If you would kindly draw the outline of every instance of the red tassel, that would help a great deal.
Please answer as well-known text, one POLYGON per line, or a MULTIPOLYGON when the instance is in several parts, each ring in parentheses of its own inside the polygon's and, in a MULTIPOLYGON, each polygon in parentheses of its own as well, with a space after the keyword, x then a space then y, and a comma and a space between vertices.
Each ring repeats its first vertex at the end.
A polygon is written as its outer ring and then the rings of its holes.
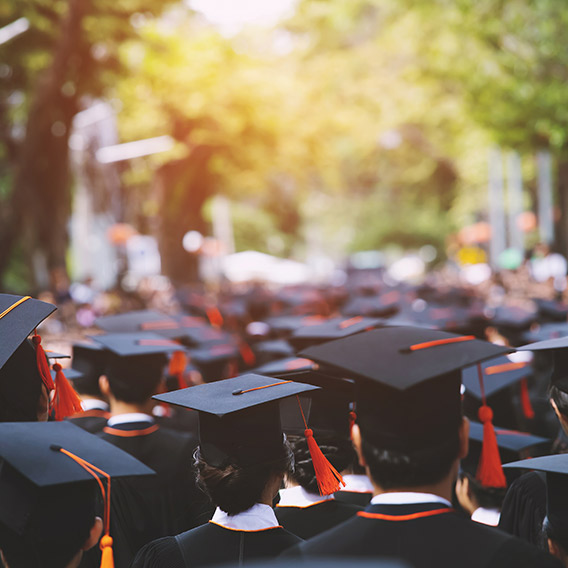
POLYGON ((55 362, 52 369, 56 372, 55 379, 55 385, 56 391, 54 407, 55 407, 55 420, 60 421, 67 417, 82 411, 81 400, 64 374, 61 365, 55 362))
POLYGON ((108 535, 104 535, 100 541, 100 547, 102 552, 100 568, 114 568, 114 562, 112 544, 113 546, 113 539, 108 535))
POLYGON ((501 462, 496 436, 492 421, 493 417, 493 411, 488 405, 483 405, 479 408, 478 415, 480 420, 483 424, 483 438, 482 449, 477 471, 476 478, 484 487, 505 488, 507 485, 501 462))
POLYGON ((314 468, 320 495, 328 495, 340 490, 341 485, 345 486, 342 476, 333 466, 325 456, 319 447, 313 436, 313 431, 307 428, 304 432, 307 441, 308 447, 314 468))
POLYGON ((207 318, 209 319, 211 326, 219 328, 223 325, 223 318, 219 310, 216 306, 212 306, 208 308, 207 307, 206 312, 207 318))
POLYGON ((535 414, 531 403, 528 388, 527 378, 523 378, 520 382, 521 390, 521 402, 523 413, 526 418, 530 420, 534 418, 535 414))
POLYGON ((41 343, 41 336, 35 333, 32 338, 36 351, 36 362, 39 374, 49 393, 50 392, 55 389, 55 385, 51 376, 48 361, 42 346, 41 343))
POLYGON ((173 352, 172 356, 170 360, 168 370, 168 374, 177 377, 178 387, 180 389, 186 388, 188 386, 184 379, 184 372, 187 366, 188 362, 187 355, 182 350, 173 352))

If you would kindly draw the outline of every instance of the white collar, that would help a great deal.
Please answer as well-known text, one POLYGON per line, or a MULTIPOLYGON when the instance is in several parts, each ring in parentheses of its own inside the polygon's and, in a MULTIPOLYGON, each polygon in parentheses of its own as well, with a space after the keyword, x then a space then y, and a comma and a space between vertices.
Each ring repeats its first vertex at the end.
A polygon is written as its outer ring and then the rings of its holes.
POLYGON ((96 410, 109 411, 109 405, 105 402, 101 400, 96 399, 86 399, 81 401, 81 406, 84 411, 96 410))
POLYGON ((147 414, 143 413, 126 413, 113 416, 109 419, 107 423, 109 427, 113 427, 120 424, 132 423, 141 422, 145 422, 154 423, 153 417, 147 414))
POLYGON ((306 491, 303 487, 299 486, 279 490, 280 500, 276 507, 290 507, 305 508, 320 503, 324 501, 333 500, 334 498, 333 494, 324 496, 306 491))
POLYGON ((410 504, 433 503, 440 503, 452 508, 451 503, 445 499, 439 496, 434 494, 414 492, 389 492, 376 495, 372 498, 371 503, 373 505, 397 505, 410 504))
POLYGON ((491 526, 498 526, 500 518, 500 511, 497 509, 488 509, 481 507, 475 510, 471 516, 472 520, 479 523, 491 526))
POLYGON ((280 526, 272 508, 269 505, 257 503, 247 510, 232 516, 221 510, 218 506, 210 522, 221 526, 228 529, 242 531, 259 531, 274 528, 280 526))
POLYGON ((340 489, 340 491, 346 491, 358 493, 373 493, 374 491, 373 485, 367 476, 362 474, 347 474, 342 476, 345 483, 345 486, 340 489))

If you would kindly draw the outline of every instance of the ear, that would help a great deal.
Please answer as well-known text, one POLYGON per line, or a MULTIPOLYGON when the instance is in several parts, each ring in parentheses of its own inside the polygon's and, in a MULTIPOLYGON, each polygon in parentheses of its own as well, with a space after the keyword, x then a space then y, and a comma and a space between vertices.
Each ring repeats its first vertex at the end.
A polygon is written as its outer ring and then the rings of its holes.
POLYGON ((99 378, 99 388, 102 394, 107 398, 108 398, 111 393, 110 386, 108 379, 105 375, 101 375, 99 378))
POLYGON ((353 424, 351 431, 351 438, 353 446, 357 454, 360 467, 366 467, 366 462, 362 450, 362 442, 360 430, 358 424, 353 424))
POLYGON ((100 517, 96 517, 90 531, 89 535, 82 547, 81 550, 85 551, 90 549, 98 543, 103 531, 103 522, 100 517))
POLYGON ((459 451, 458 458, 461 459, 465 458, 467 456, 469 449, 469 439, 470 423, 468 418, 464 416, 461 423, 459 430, 459 451))

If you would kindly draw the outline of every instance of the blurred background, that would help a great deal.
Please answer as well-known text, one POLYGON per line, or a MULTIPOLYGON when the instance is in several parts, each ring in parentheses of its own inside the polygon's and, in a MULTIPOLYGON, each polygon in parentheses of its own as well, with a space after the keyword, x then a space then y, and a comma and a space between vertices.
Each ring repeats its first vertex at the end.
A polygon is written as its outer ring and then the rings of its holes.
MULTIPOLYGON (((567 5, 557 0, 137 0, 3 0, 0 9, 0 288, 17 293, 51 291, 57 302, 71 294, 78 304, 88 304, 94 291, 156 289, 201 283, 214 288, 228 282, 263 281, 280 285, 337 281, 348 268, 386 269, 392 281, 420 278, 431 270, 446 270, 476 286, 502 271, 518 271, 530 257, 553 257, 561 263, 568 252, 566 217, 568 194, 568 94, 567 5)), ((550 293, 563 293, 565 280, 550 293)), ((565 261, 557 272, 566 275, 565 261)))

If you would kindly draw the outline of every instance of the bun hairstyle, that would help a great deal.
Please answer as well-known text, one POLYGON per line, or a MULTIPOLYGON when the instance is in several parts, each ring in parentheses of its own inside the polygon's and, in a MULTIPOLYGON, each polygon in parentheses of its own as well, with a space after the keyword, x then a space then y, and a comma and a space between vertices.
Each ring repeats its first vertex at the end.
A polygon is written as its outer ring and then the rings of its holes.
MULTIPOLYGON (((306 438, 302 436, 290 436, 289 439, 294 456, 295 470, 289 475, 292 479, 307 491, 311 493, 319 494, 319 490, 314 468, 310 454, 306 438)), ((331 435, 327 435, 318 433, 318 444, 323 454, 338 472, 342 472, 351 467, 356 459, 356 454, 354 449, 350 440, 342 437, 331 435)))
POLYGON ((210 498, 215 505, 230 515, 235 515, 249 509, 261 500, 263 492, 273 476, 289 473, 293 469, 294 458, 288 443, 285 439, 281 446, 280 454, 273 460, 243 467, 234 462, 220 468, 211 465, 203 458, 199 446, 194 454, 195 464, 197 471, 197 482, 199 486, 210 498))

